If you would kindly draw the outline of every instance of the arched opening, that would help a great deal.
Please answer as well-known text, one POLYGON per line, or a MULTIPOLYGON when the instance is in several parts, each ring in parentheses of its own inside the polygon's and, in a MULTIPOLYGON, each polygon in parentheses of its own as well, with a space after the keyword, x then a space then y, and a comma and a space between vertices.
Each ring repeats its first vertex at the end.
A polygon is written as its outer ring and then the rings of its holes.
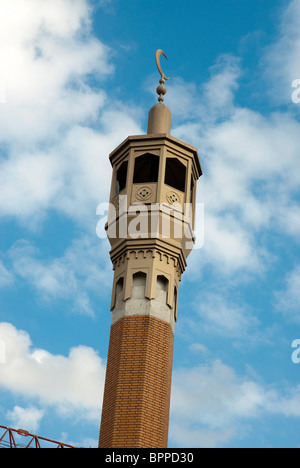
POLYGON ((128 166, 128 162, 126 161, 124 161, 119 168, 116 173, 116 182, 115 195, 116 195, 122 191, 126 186, 127 174, 128 166))
POLYGON ((158 181, 159 161, 159 157, 148 153, 147 154, 137 157, 135 161, 134 175, 133 179, 133 183, 155 183, 158 181))
POLYGON ((123 293, 124 280, 124 279, 125 278, 121 277, 116 284, 116 296, 118 296, 122 291, 123 293))
POLYGON ((194 180, 192 175, 191 179, 190 192, 190 201, 191 205, 193 203, 194 193, 194 180))
POLYGON ((174 314, 175 322, 177 322, 178 302, 178 295, 177 288, 175 285, 174 290, 174 314))
POLYGON ((146 283, 147 276, 144 272, 138 272, 133 275, 132 284, 132 292, 131 297, 135 299, 142 299, 145 297, 146 283))
POLYGON ((122 306, 121 305, 123 300, 123 295, 124 279, 122 276, 117 282, 115 288, 115 294, 114 299, 113 308, 117 307, 117 309, 122 306))
POLYGON ((160 300, 163 304, 167 304, 168 302, 168 297, 169 281, 166 277, 162 275, 158 275, 157 277, 156 294, 157 299, 160 300))
POLYGON ((186 167, 176 158, 167 158, 166 162, 165 183, 166 184, 182 192, 186 191, 185 190, 186 180, 186 167))
POLYGON ((168 290, 169 281, 168 280, 165 276, 161 275, 158 275, 157 278, 157 282, 160 286, 161 289, 167 292, 168 290))

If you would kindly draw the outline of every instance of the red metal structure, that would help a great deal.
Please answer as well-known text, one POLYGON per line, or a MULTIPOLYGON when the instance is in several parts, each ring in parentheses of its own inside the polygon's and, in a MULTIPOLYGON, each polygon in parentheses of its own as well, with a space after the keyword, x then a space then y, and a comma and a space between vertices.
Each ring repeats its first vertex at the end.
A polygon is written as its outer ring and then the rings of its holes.
POLYGON ((60 442, 34 435, 25 430, 19 429, 18 430, 6 427, 0 425, 0 448, 76 448, 76 447, 60 442))

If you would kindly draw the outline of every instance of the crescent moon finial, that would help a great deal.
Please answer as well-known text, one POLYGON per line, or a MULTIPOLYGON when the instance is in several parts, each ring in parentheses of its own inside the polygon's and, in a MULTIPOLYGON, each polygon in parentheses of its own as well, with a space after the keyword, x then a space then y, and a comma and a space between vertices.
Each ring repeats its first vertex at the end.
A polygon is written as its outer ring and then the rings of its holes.
POLYGON ((161 78, 159 82, 160 84, 157 88, 157 93, 159 96, 158 100, 161 104, 164 100, 163 96, 167 93, 167 89, 164 85, 165 81, 169 80, 169 78, 165 76, 165 75, 162 70, 160 63, 160 56, 162 55, 168 60, 167 56, 166 55, 163 50, 159 49, 158 49, 155 56, 156 58, 156 62, 158 70, 161 76, 161 78))
POLYGON ((166 77, 162 70, 160 63, 160 56, 162 55, 168 60, 167 56, 166 55, 163 50, 159 49, 156 52, 156 62, 158 70, 161 75, 161 78, 165 80, 166 81, 170 79, 166 77))

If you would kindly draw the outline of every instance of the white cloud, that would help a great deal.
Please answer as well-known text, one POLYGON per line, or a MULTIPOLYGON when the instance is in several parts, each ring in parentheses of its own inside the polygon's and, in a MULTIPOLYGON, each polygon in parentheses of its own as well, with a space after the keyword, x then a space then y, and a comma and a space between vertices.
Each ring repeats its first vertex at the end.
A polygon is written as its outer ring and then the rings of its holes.
POLYGON ((46 301, 55 300, 67 300, 72 310, 76 313, 93 317, 95 313, 90 297, 92 293, 99 295, 106 293, 111 284, 111 278, 112 272, 109 255, 107 254, 106 243, 98 239, 95 233, 94 237, 86 235, 73 241, 62 257, 48 260, 42 259, 39 250, 26 241, 20 241, 13 245, 9 253, 15 275, 22 278, 32 285, 41 299, 46 301))
MULTIPOLYGON (((193 82, 187 82, 178 77, 172 79, 168 85, 168 91, 166 101, 167 106, 171 109, 175 122, 179 121, 192 122, 199 121, 204 123, 211 122, 223 116, 227 116, 234 107, 235 92, 238 88, 238 83, 241 73, 240 62, 237 57, 230 55, 222 55, 218 57, 215 65, 210 68, 211 75, 209 80, 201 86, 193 82)), ((182 134, 182 139, 186 141, 185 130, 186 123, 175 131, 182 134)), ((150 92, 153 90, 153 84, 147 86, 150 92)))
POLYGON ((298 264, 286 277, 284 283, 284 287, 281 291, 277 291, 274 293, 275 305, 277 311, 281 313, 289 320, 295 323, 300 323, 300 267, 298 264))
MULTIPOLYGON (((270 95, 274 102, 278 102, 291 103, 292 87, 292 82, 296 79, 300 79, 300 65, 299 61, 300 49, 300 0, 291 0, 286 8, 282 12, 282 16, 279 31, 279 35, 278 40, 269 47, 262 62, 263 67, 266 69, 266 74, 270 87, 270 95)), ((298 107, 294 106, 295 110, 298 107)))
MULTIPOLYGON (((209 111, 209 107, 198 118, 175 129, 174 135, 193 144, 198 149, 204 173, 198 184, 198 202, 205 205, 204 247, 193 256, 190 261, 193 273, 208 264, 213 266, 223 273, 247 272, 261 274, 274 259, 268 245, 263 243, 261 233, 275 232, 296 238, 299 226, 296 209, 300 183, 300 142, 299 138, 300 124, 289 113, 279 112, 266 116, 247 108, 241 108, 232 104, 226 117, 220 121, 216 118, 222 114, 209 111)), ((209 89, 214 81, 212 77, 209 89)), ((228 64, 225 64, 224 75, 228 64)))
POLYGON ((283 231, 288 233, 292 237, 294 241, 299 243, 300 237, 300 207, 296 204, 296 200, 294 201, 287 201, 285 205, 284 201, 280 207, 280 210, 278 214, 278 218, 281 225, 283 231))
POLYGON ((278 397, 278 393, 274 390, 270 392, 270 397, 266 403, 266 409, 270 412, 274 414, 281 414, 285 416, 285 417, 298 418, 300 417, 300 385, 287 389, 286 393, 278 397))
POLYGON ((56 162, 61 172, 61 183, 50 205, 56 210, 78 221, 84 226, 87 219, 94 216, 99 203, 108 201, 111 178, 111 167, 108 156, 112 149, 117 146, 131 133, 138 134, 142 132, 136 125, 130 111, 123 108, 112 105, 110 110, 105 111, 99 120, 103 130, 99 131, 86 127, 74 126, 67 135, 63 143, 58 147, 56 152, 61 160, 56 162))
POLYGON ((238 376, 234 369, 217 360, 209 364, 189 369, 174 370, 173 375, 170 433, 170 441, 181 447, 224 447, 243 436, 245 430, 252 430, 250 425, 267 415, 275 415, 287 417, 299 418, 300 387, 292 389, 280 388, 274 385, 270 387, 254 380, 247 376, 238 376))
POLYGON ((238 81, 241 75, 241 68, 237 57, 230 55, 223 55, 219 56, 215 65, 210 69, 211 75, 209 82, 205 83, 203 87, 204 95, 206 101, 205 104, 205 108, 208 108, 210 113, 213 110, 216 115, 220 118, 222 114, 228 115, 234 103, 235 93, 238 88, 238 81))
POLYGON ((11 286, 14 282, 14 275, 10 272, 9 272, 1 261, 0 262, 0 288, 11 286))
POLYGON ((223 292, 205 293, 201 295, 201 300, 197 308, 198 317, 201 317, 201 322, 204 330, 209 333, 217 333, 218 335, 229 336, 233 336, 242 340, 248 335, 258 328, 259 322, 250 312, 246 306, 234 301, 228 299, 224 291, 223 292))
POLYGON ((6 84, 6 105, 2 107, 1 119, 1 140, 12 144, 12 138, 19 143, 31 142, 36 143, 42 139, 50 140, 58 130, 73 124, 96 116, 99 106, 103 100, 103 93, 96 94, 87 84, 87 76, 90 72, 106 75, 112 72, 112 67, 108 60, 108 49, 90 33, 90 8, 88 0, 54 0, 50 3, 36 0, 3 0, 0 9, 0 23, 2 38, 0 49, 2 64, 3 78, 6 84))
POLYGON ((204 247, 200 250, 196 251, 191 262, 191 272, 198 268, 207 264, 212 264, 223 274, 231 274, 237 271, 257 271, 261 265, 261 260, 258 255, 260 254, 256 249, 255 239, 252 233, 248 230, 246 226, 238 222, 238 217, 232 214, 224 215, 224 213, 209 213, 210 206, 208 202, 205 206, 204 247))
POLYGON ((200 197, 206 199, 212 209, 216 212, 237 210, 244 224, 247 223, 251 229, 266 227, 278 211, 278 204, 282 204, 282 196, 291 197, 299 186, 299 157, 300 143, 298 137, 300 125, 290 116, 283 114, 273 114, 267 118, 248 109, 236 109, 226 122, 212 126, 203 137, 199 139, 199 148, 205 156, 206 174, 199 185, 200 191, 200 197))
POLYGON ((193 352, 201 353, 206 354, 209 352, 208 348, 204 345, 200 343, 193 343, 189 346, 189 350, 193 352))
MULTIPOLYGON (((280 388, 276 385, 266 386, 259 379, 259 383, 246 375, 240 376, 230 367, 219 360, 198 367, 173 370, 173 379, 171 405, 170 442, 183 447, 212 447, 225 446, 239 438, 245 428, 251 428, 251 424, 268 414, 288 417, 299 418, 300 388, 280 388)), ((72 417, 78 420, 82 418, 91 422, 98 422, 103 395, 105 372, 105 363, 92 348, 78 346, 71 349, 68 356, 54 355, 46 350, 34 348, 27 332, 17 329, 9 323, 0 323, 0 339, 6 342, 7 362, 1 368, 1 378, 0 387, 30 402, 26 407, 16 406, 6 414, 14 424, 24 429, 36 429, 49 408, 54 410, 62 417, 72 417)))
POLYGON ((255 418, 263 404, 265 395, 263 389, 253 381, 238 377, 231 368, 225 365, 220 361, 216 361, 210 366, 201 366, 197 368, 175 371, 173 379, 171 413, 171 429, 170 438, 182 446, 190 446, 191 442, 197 447, 214 447, 225 444, 238 435, 238 425, 241 420, 255 418))
MULTIPOLYGON (((56 161, 46 154, 39 154, 24 154, 6 160, 0 161, 0 176, 1 190, 0 213, 2 216, 13 215, 20 219, 27 218, 31 215, 35 217, 41 215, 43 210, 46 209, 61 183, 61 175, 56 161)), ((30 225, 33 225, 32 219, 30 225)))
POLYGON ((235 428, 229 427, 223 430, 210 430, 207 428, 201 429, 193 427, 192 429, 187 421, 183 421, 177 422, 173 421, 170 430, 170 440, 176 444, 176 446, 185 448, 212 448, 225 447, 236 435, 237 430, 235 428))
POLYGON ((33 348, 30 337, 25 331, 19 330, 9 323, 0 323, 0 339, 6 343, 6 364, 1 366, 1 375, 0 388, 4 389, 35 402, 39 401, 42 409, 32 414, 32 406, 27 410, 14 409, 9 415, 11 419, 25 417, 26 413, 32 415, 31 423, 38 423, 42 417, 42 411, 48 408, 55 408, 61 416, 74 416, 93 421, 99 420, 105 374, 105 363, 93 349, 83 346, 78 346, 71 349, 68 356, 54 355, 45 350, 33 348))
POLYGON ((44 415, 44 411, 33 406, 29 406, 28 408, 23 408, 19 406, 15 406, 12 410, 7 412, 7 417, 10 422, 11 427, 20 429, 24 428, 28 431, 32 433, 36 433, 38 431, 40 423, 44 415))
POLYGON ((0 158, 1 189, 0 216, 15 216, 21 223, 33 228, 52 208, 79 221, 94 213, 98 204, 107 199, 111 170, 108 159, 110 151, 131 133, 140 133, 140 128, 135 122, 135 111, 108 99, 104 90, 89 85, 90 76, 97 79, 100 86, 104 78, 110 76, 114 69, 110 60, 110 49, 96 38, 92 30, 92 9, 89 0, 54 0, 50 2, 35 0, 2 0, 0 7, 0 22, 1 36, 0 53, 2 66, 0 79, 5 82, 6 102, 1 108, 0 121, 1 132, 0 141, 5 149, 0 158))
MULTIPOLYGON (((89 87, 87 78, 90 73, 112 74, 112 67, 108 59, 108 49, 92 35, 90 9, 87 1, 77 1, 71 16, 69 9, 72 2, 52 2, 48 17, 46 7, 34 9, 36 2, 32 0, 26 6, 28 14, 19 32, 19 13, 14 17, 13 9, 8 19, 12 25, 9 41, 13 43, 12 53, 18 53, 23 60, 26 72, 31 78, 24 80, 22 73, 17 73, 7 57, 7 68, 13 77, 8 81, 14 88, 13 99, 4 106, 3 120, 9 128, 1 133, 8 143, 9 155, 0 162, 1 184, 0 215, 17 217, 23 224, 35 227, 48 210, 53 209, 84 223, 99 203, 107 200, 111 173, 108 157, 109 152, 129 134, 142 133, 135 121, 135 112, 112 102, 108 111, 106 94, 102 90, 94 91, 89 87)), ((174 135, 198 146, 205 174, 199 182, 199 201, 205 202, 205 246, 201 253, 203 266, 208 263, 219 266, 223 271, 231 274, 237 271, 263 271, 268 257, 267 250, 258 245, 257 232, 268 228, 274 223, 286 232, 295 234, 297 223, 290 224, 285 220, 287 215, 284 206, 291 206, 290 199, 299 184, 298 158, 299 150, 299 124, 288 115, 280 114, 265 117, 248 109, 240 109, 233 102, 242 72, 239 60, 232 56, 221 56, 211 71, 211 79, 202 86, 176 80, 169 86, 168 103, 174 115, 189 122, 173 130, 174 135)))
POLYGON ((15 217, 27 227, 35 229, 49 210, 53 209, 70 217, 85 226, 89 219, 94 216, 97 207, 100 202, 107 201, 108 197, 111 175, 111 168, 108 157, 111 150, 116 146, 130 133, 140 133, 133 120, 124 110, 116 109, 103 114, 99 122, 105 126, 105 133, 86 127, 75 125, 69 129, 61 140, 55 142, 48 148, 42 151, 23 152, 11 151, 10 158, 0 161, 0 180, 1 184, 0 215, 15 217))
MULTIPOLYGON (((296 240, 299 232, 298 211, 298 200, 300 181, 300 142, 299 138, 300 124, 292 113, 280 111, 265 115, 248 107, 240 108, 235 100, 236 91, 243 84, 242 80, 244 72, 240 60, 232 56, 221 56, 211 68, 211 78, 201 87, 193 82, 175 81, 174 85, 169 84, 168 104, 175 113, 175 120, 179 122, 172 132, 175 136, 196 146, 198 149, 204 173, 198 184, 198 201, 205 204, 205 239, 204 248, 191 257, 187 274, 201 272, 205 265, 213 266, 223 274, 233 274, 237 272, 262 274, 273 260, 270 247, 261 241, 272 231, 289 236, 296 240)), ((286 79, 296 78, 299 60, 294 59, 299 55, 300 33, 299 35, 300 0, 292 0, 284 14, 278 40, 265 51, 264 62, 269 74, 270 82, 279 86, 276 80, 277 72, 286 79)), ((285 82, 285 93, 291 93, 291 82, 285 82)))

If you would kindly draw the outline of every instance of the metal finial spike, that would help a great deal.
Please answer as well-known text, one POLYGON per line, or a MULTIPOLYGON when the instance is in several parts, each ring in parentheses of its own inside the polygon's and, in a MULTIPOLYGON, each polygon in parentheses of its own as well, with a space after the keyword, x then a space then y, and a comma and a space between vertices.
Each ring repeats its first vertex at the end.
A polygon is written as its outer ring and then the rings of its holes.
POLYGON ((165 81, 169 80, 169 78, 165 76, 165 75, 162 70, 160 63, 160 56, 163 55, 168 61, 168 59, 165 53, 160 49, 159 48, 156 52, 156 62, 158 70, 161 76, 161 78, 159 82, 160 84, 157 88, 157 93, 159 96, 158 100, 159 102, 163 102, 164 100, 163 96, 167 93, 167 90, 165 86, 164 85, 165 81))

